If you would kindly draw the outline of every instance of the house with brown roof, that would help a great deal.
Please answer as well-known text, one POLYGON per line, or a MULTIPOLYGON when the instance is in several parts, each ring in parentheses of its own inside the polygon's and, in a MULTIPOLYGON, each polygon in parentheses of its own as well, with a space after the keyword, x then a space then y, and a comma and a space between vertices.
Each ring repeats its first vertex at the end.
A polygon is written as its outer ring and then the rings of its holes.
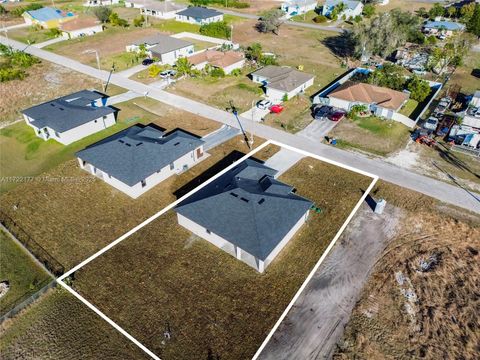
POLYGON ((399 111, 409 98, 409 94, 387 88, 359 82, 347 81, 341 85, 327 95, 329 99, 329 105, 349 111, 353 105, 366 105, 373 114, 377 116, 392 119, 397 112, 399 111))
POLYGON ((103 31, 103 27, 101 23, 94 18, 90 17, 81 17, 65 23, 63 23, 58 27, 62 32, 63 37, 70 39, 75 38, 92 35, 103 31))
POLYGON ((299 71, 293 68, 285 66, 268 65, 252 73, 251 77, 254 82, 262 84, 265 89, 266 95, 272 102, 281 102, 285 97, 289 99, 303 92, 309 87, 313 85, 314 75, 299 71))
POLYGON ((225 51, 225 52, 217 50, 207 50, 193 55, 188 58, 189 62, 197 69, 200 70, 204 69, 208 65, 216 68, 220 68, 224 70, 225 74, 229 74, 236 69, 240 69, 244 66, 245 62, 245 58, 243 53, 234 51, 225 51))

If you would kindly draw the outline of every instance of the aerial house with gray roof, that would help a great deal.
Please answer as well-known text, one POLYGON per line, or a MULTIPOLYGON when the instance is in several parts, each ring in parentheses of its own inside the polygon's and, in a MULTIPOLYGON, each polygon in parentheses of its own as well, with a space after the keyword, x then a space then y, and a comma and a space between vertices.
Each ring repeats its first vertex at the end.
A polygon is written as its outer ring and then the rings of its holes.
POLYGON ((189 197, 178 205, 175 209, 177 213, 178 223, 194 234, 206 240, 260 272, 264 271, 306 221, 313 202, 295 194, 294 187, 278 181, 275 177, 277 171, 249 158, 189 197))
POLYGON ((45 140, 53 139, 65 145, 72 143, 116 124, 116 117, 117 109, 107 106, 105 106, 108 96, 95 91, 83 90, 32 107, 24 110, 22 112, 27 125, 33 128, 37 136, 45 140))
POLYGON ((204 25, 210 23, 223 21, 223 13, 217 10, 204 7, 196 6, 191 6, 186 9, 178 12, 177 13, 175 19, 177 21, 200 25, 204 25))
POLYGON ((171 176, 185 171, 201 160, 204 156, 203 147, 204 141, 191 134, 179 129, 166 134, 154 125, 135 125, 96 143, 80 151, 76 154, 81 168, 94 175, 133 198, 136 198, 171 176))

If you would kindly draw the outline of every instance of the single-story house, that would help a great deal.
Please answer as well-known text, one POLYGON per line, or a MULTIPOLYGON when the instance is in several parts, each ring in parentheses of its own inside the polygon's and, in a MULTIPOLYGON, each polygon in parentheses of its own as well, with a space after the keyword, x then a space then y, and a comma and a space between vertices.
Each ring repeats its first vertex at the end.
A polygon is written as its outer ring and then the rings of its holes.
POLYGON ((214 9, 205 8, 205 7, 192 6, 181 11, 177 12, 175 19, 180 22, 184 22, 201 25, 217 22, 223 21, 223 13, 220 12, 214 9))
POLYGON ((126 0, 124 1, 125 7, 130 8, 137 8, 142 9, 145 5, 145 1, 143 0, 126 0))
POLYGON ((194 44, 188 41, 159 33, 154 35, 141 39, 126 47, 127 52, 141 52, 141 46, 144 45, 148 56, 158 58, 161 63, 173 65, 180 57, 186 57, 194 53, 194 44))
POLYGON ((363 4, 361 1, 347 0, 326 0, 322 8, 322 15, 330 17, 333 9, 343 3, 345 7, 343 11, 342 11, 337 14, 339 19, 345 17, 346 19, 362 15, 363 9, 363 4))
POLYGON ((22 14, 26 24, 33 25, 38 25, 46 29, 54 28, 58 28, 61 24, 65 22, 70 21, 76 18, 75 14, 71 12, 65 12, 61 10, 54 8, 49 7, 45 7, 36 10, 26 11, 22 14))
POLYGON ((290 67, 284 66, 269 65, 252 73, 251 75, 254 82, 262 84, 265 88, 266 96, 274 102, 284 101, 285 95, 289 99, 303 92, 309 87, 313 85, 314 79, 314 75, 299 71, 290 67))
POLYGON ((371 112, 377 116, 391 119, 399 111, 409 98, 409 94, 387 88, 359 82, 347 81, 341 85, 327 95, 329 99, 329 105, 349 111, 353 105, 366 105, 371 112))
POLYGON ((218 50, 206 50, 204 51, 193 55, 188 58, 189 61, 196 69, 201 70, 208 64, 213 67, 223 69, 226 74, 230 74, 234 69, 240 69, 244 66, 245 62, 245 58, 243 53, 234 51, 227 51, 223 52, 218 50))
POLYGON ((78 18, 74 20, 61 24, 59 28, 62 32, 63 36, 68 39, 92 35, 103 31, 103 25, 98 21, 94 18, 90 17, 86 17, 82 18, 78 18))
POLYGON ((177 4, 173 2, 169 1, 147 1, 141 9, 141 13, 142 13, 148 16, 151 16, 163 19, 173 19, 176 17, 176 13, 187 8, 187 6, 182 4, 177 4))
POLYGON ((82 4, 84 5, 82 6, 90 7, 103 6, 107 6, 112 5, 119 4, 119 0, 88 0, 82 4))
POLYGON ((194 234, 206 240, 260 272, 264 271, 307 220, 312 202, 295 194, 294 187, 274 179, 277 171, 253 160, 248 159, 230 170, 180 203, 176 208, 178 223, 194 234))
POLYGON ((447 37, 452 35, 456 32, 465 30, 465 25, 461 23, 448 21, 426 21, 422 28, 422 31, 427 34, 436 35, 442 35, 447 37))
POLYGON ((318 4, 317 0, 285 0, 281 5, 281 10, 286 13, 285 17, 290 18, 297 15, 303 14, 309 11, 315 10, 317 8, 318 4))
POLYGON ((85 148, 76 154, 81 168, 96 176, 117 189, 131 197, 136 198, 171 176, 182 172, 193 166, 204 156, 203 147, 204 141, 197 137, 179 129, 167 134, 151 123, 150 125, 135 125, 85 148))
POLYGON ((45 140, 53 139, 65 145, 72 143, 92 134, 96 133, 115 124, 117 110, 109 106, 105 106, 108 96, 95 91, 83 90, 32 107, 22 111, 26 124, 34 129, 37 136, 45 140))

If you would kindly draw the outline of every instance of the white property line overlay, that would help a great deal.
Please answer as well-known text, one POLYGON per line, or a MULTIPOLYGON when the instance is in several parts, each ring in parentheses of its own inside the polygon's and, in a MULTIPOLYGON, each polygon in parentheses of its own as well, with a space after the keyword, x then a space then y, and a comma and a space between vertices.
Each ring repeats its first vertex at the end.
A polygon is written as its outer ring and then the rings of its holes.
POLYGON ((156 360, 162 360, 136 339, 68 285, 63 280, 68 277, 73 273, 89 263, 162 215, 166 212, 172 209, 181 202, 213 181, 240 163, 251 157, 262 149, 271 144, 299 153, 305 156, 310 157, 373 178, 372 182, 367 189, 341 227, 306 279, 288 305, 251 360, 256 360, 267 344, 281 323, 319 267, 333 247, 378 180, 378 176, 350 166, 293 147, 273 140, 268 140, 203 183, 172 203, 138 225, 74 267, 58 278, 56 280, 58 283, 122 334, 131 341, 152 358, 156 360))

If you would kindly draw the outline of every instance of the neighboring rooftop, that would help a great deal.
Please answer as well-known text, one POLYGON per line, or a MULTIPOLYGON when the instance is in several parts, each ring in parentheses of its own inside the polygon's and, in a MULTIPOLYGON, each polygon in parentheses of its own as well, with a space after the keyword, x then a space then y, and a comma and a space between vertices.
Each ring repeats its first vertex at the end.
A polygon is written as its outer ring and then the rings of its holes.
POLYGON ((465 25, 460 23, 448 21, 428 21, 424 24, 424 28, 431 29, 436 29, 441 30, 446 29, 444 30, 454 31, 463 30, 465 29, 465 25))
POLYGON ((59 26, 61 30, 66 31, 73 31, 93 27, 99 24, 99 23, 95 18, 91 17, 84 17, 82 18, 77 18, 71 21, 64 23, 59 26))
POLYGON ((293 6, 301 8, 307 5, 314 4, 314 3, 317 4, 318 2, 318 0, 284 0, 283 3, 291 7, 293 6))
POLYGON ((192 43, 187 41, 169 36, 161 33, 158 33, 134 42, 134 45, 139 45, 146 44, 144 45, 154 46, 149 50, 159 53, 163 54, 189 46, 193 45, 192 43))
POLYGON ((211 9, 203 7, 191 6, 186 9, 181 11, 177 13, 178 15, 187 16, 200 19, 206 19, 217 16, 222 15, 224 14, 214 9, 211 9))
POLYGON ((376 104, 387 109, 398 110, 409 97, 407 93, 402 92, 383 87, 376 86, 370 84, 347 81, 329 94, 327 96, 352 102, 359 102, 369 104, 376 104))
POLYGON ((202 145, 204 141, 179 129, 167 135, 153 125, 135 125, 92 145, 79 152, 75 155, 111 176, 130 186, 138 183, 202 145))
POLYGON ((310 201, 293 193, 293 187, 273 178, 277 171, 249 158, 189 197, 177 206, 175 211, 228 241, 261 260, 265 260, 272 251, 309 209, 313 205, 310 201))
POLYGON ((66 17, 70 17, 74 16, 74 14, 69 12, 70 13, 65 13, 58 9, 48 7, 44 7, 36 10, 26 11, 26 13, 30 15, 33 18, 39 21, 47 21, 57 19, 62 19, 66 17))
POLYGON ((214 66, 223 68, 234 64, 243 60, 244 58, 243 54, 239 52, 232 51, 228 51, 224 52, 216 50, 207 50, 189 57, 188 59, 191 64, 196 65, 206 62, 214 66))
POLYGON ((110 107, 102 106, 98 107, 93 105, 95 101, 106 97, 106 95, 93 91, 87 90, 83 90, 28 108, 21 112, 34 120, 30 123, 39 129, 47 126, 52 129, 59 132, 63 132, 74 128, 98 118, 115 112, 116 110, 110 107))
POLYGON ((353 10, 357 8, 361 3, 361 1, 349 0, 326 0, 324 6, 331 7, 338 5, 341 3, 343 3, 346 7, 348 9, 353 10))
POLYGON ((314 78, 314 75, 299 71, 292 68, 284 66, 268 65, 251 74, 267 78, 267 83, 268 87, 278 90, 287 92, 291 91, 295 89, 306 82, 314 78))
POLYGON ((143 5, 145 9, 158 11, 164 13, 169 12, 173 12, 181 10, 186 8, 188 6, 184 5, 176 4, 176 3, 169 1, 159 1, 147 0, 143 2, 145 0, 138 0, 140 1, 136 1, 136 3, 143 5))

